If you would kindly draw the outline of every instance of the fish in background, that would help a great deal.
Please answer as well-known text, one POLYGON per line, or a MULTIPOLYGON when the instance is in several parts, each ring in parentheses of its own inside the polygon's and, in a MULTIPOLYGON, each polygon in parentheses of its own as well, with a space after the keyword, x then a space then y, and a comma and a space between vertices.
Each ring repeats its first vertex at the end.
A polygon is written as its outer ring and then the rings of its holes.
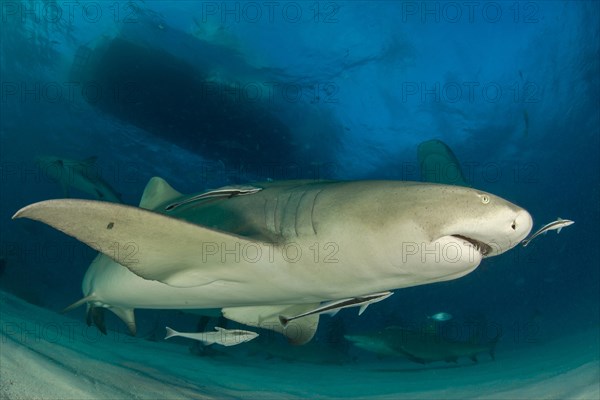
POLYGON ((214 344, 217 344, 229 347, 230 346, 234 346, 255 339, 259 334, 251 331, 233 329, 235 330, 229 330, 219 327, 215 327, 215 332, 198 332, 188 333, 178 332, 166 326, 167 335, 166 333, 165 339, 167 339, 178 336, 200 341, 206 346, 214 344))
POLYGON ((461 168, 460 163, 448 145, 440 140, 434 139, 420 143, 417 150, 417 154, 420 170, 421 180, 427 182, 463 186, 469 186, 461 168))
POLYGON ((545 225, 533 234, 528 238, 525 239, 520 243, 525 247, 535 238, 542 234, 546 234, 550 230, 557 230, 558 235, 562 229, 567 226, 574 224, 574 221, 570 220, 566 220, 559 217, 557 220, 552 222, 545 225))
POLYGON ((468 357, 474 362, 478 362, 477 356, 482 353, 488 353, 491 358, 495 360, 495 348, 500 337, 499 333, 494 339, 484 343, 475 335, 467 341, 451 340, 443 335, 431 326, 427 326, 423 329, 414 330, 401 327, 389 327, 380 332, 371 333, 360 335, 348 335, 344 337, 354 345, 365 350, 379 354, 405 357, 414 362, 423 364, 440 361, 457 363, 459 358, 468 357))
POLYGON ((440 312, 426 317, 429 319, 434 320, 439 322, 443 322, 451 320, 454 317, 450 314, 445 312, 440 312))
POLYGON ((120 203, 122 202, 121 195, 117 192, 104 180, 101 177, 96 166, 97 157, 90 157, 83 160, 74 160, 53 156, 41 156, 37 160, 44 175, 55 181, 61 185, 65 197, 70 197, 70 189, 73 188, 79 191, 90 194, 100 200, 120 203))

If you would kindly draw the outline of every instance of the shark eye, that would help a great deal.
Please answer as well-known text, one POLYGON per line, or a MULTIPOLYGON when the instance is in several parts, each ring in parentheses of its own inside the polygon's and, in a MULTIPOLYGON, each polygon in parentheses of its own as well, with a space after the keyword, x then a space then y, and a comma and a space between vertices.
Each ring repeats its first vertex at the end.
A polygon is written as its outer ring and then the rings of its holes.
POLYGON ((490 201, 490 199, 488 195, 481 195, 480 198, 481 198, 481 202, 484 204, 488 204, 490 201))
POLYGON ((511 225, 511 228, 514 230, 516 230, 516 221, 513 221, 511 225))

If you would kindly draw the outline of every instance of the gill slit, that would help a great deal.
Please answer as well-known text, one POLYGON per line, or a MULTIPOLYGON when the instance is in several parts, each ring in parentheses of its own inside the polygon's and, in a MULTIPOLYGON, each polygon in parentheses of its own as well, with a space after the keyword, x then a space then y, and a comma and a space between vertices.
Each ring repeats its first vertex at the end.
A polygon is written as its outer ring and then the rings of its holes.
POLYGON ((313 199, 311 210, 310 219, 312 229, 314 234, 316 235, 317 233, 314 223, 314 211, 316 203, 318 197, 324 189, 320 189, 315 195, 313 199))

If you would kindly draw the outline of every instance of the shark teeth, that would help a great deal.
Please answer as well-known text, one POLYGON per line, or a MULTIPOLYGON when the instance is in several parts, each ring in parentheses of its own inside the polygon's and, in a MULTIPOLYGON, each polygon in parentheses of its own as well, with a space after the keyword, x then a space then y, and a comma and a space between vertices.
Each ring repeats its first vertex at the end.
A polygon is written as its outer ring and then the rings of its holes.
POLYGON ((485 257, 487 255, 492 252, 492 247, 485 243, 469 237, 461 235, 453 235, 453 236, 461 239, 471 244, 475 250, 485 257))

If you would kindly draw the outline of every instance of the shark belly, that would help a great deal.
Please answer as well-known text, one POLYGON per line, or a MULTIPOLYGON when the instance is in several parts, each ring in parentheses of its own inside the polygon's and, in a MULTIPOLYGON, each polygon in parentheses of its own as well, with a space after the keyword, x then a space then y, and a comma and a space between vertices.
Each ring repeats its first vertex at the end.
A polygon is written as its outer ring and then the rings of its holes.
POLYGON ((273 305, 313 303, 365 294, 445 280, 454 279, 469 272, 477 266, 479 260, 474 264, 465 263, 463 268, 456 274, 456 263, 450 274, 441 276, 435 273, 440 264, 432 253, 425 262, 419 257, 407 258, 403 264, 401 251, 395 263, 390 261, 390 254, 378 251, 375 246, 358 247, 331 240, 312 237, 304 241, 299 240, 285 246, 260 246, 252 244, 246 249, 228 253, 226 248, 218 248, 213 256, 224 264, 215 262, 215 268, 206 268, 201 285, 190 287, 177 287, 157 281, 144 279, 104 255, 100 255, 90 268, 83 284, 84 295, 94 294, 108 304, 145 308, 182 309, 235 307, 254 305, 273 305), (426 276, 429 269, 431 276, 426 276))

